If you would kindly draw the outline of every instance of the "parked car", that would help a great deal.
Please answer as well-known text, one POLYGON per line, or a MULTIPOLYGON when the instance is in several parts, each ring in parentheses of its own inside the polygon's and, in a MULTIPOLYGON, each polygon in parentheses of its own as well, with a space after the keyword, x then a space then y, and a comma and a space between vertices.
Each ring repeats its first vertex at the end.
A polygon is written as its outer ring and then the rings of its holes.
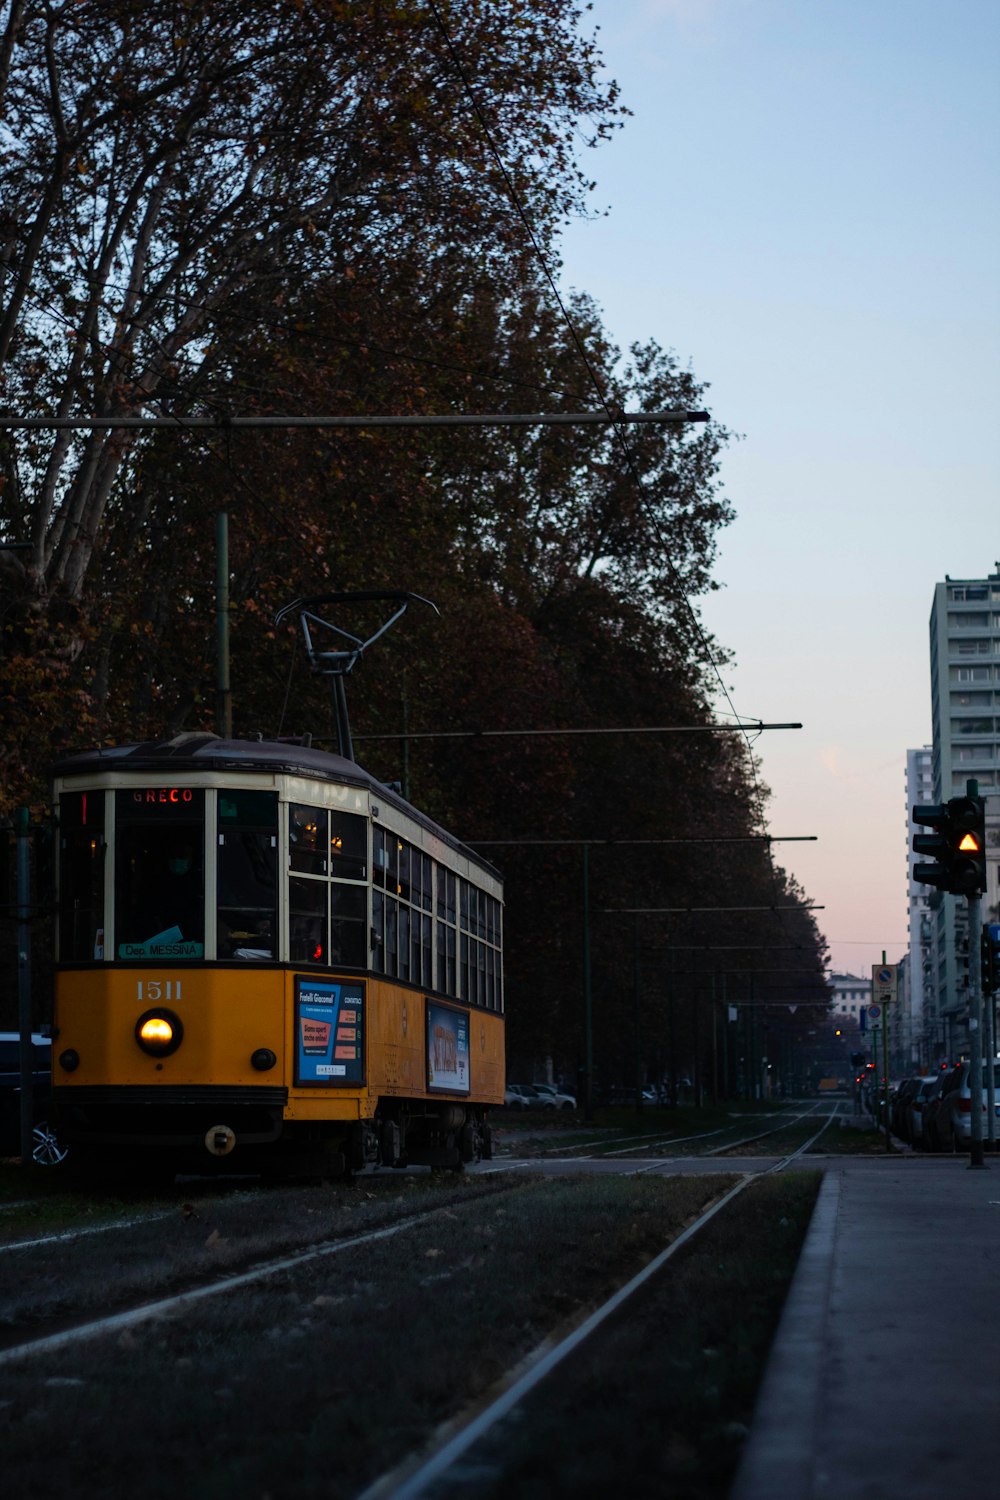
POLYGON ((537 1093, 543 1096, 551 1097, 558 1109, 569 1110, 575 1110, 577 1106, 576 1098, 572 1095, 561 1091, 551 1084, 545 1083, 533 1085, 537 1093))
POLYGON ((903 1140, 909 1140, 909 1105, 923 1081, 921 1077, 914 1076, 904 1079, 897 1085, 892 1095, 890 1107, 891 1111, 890 1120, 892 1132, 903 1140))
POLYGON ((941 1091, 950 1073, 940 1072, 933 1077, 930 1087, 923 1098, 922 1121, 923 1142, 926 1149, 932 1151, 940 1150, 941 1146, 937 1133, 937 1114, 941 1100, 941 1091))
POLYGON ((541 1094, 534 1085, 519 1084, 513 1083, 506 1086, 504 1104, 515 1109, 556 1109, 556 1100, 549 1095, 541 1094))
MULTIPOLYGON (((33 1160, 40 1165, 55 1165, 64 1160, 67 1153, 58 1141, 54 1131, 46 1119, 51 1095, 51 1039, 33 1032, 31 1040, 34 1094, 33 1160)), ((18 1156, 21 1149, 20 1134, 21 1086, 20 1063, 20 1037, 18 1032, 0 1032, 0 1157, 18 1156)))
MULTIPOLYGON (((965 1061, 960 1063, 946 1076, 941 1088, 934 1120, 934 1131, 941 1150, 964 1149, 971 1142, 974 1099, 970 1076, 972 1063, 965 1061)), ((988 1081, 987 1065, 984 1061, 978 1094, 983 1126, 982 1136, 985 1141, 987 1135, 988 1081)), ((997 1092, 1000 1097, 1000 1065, 994 1063, 994 1081, 997 1092)))
POLYGON ((927 1101, 937 1084, 937 1075, 930 1075, 921 1079, 919 1088, 909 1101, 908 1108, 908 1133, 905 1138, 916 1147, 924 1147, 926 1143, 924 1131, 924 1112, 927 1101))

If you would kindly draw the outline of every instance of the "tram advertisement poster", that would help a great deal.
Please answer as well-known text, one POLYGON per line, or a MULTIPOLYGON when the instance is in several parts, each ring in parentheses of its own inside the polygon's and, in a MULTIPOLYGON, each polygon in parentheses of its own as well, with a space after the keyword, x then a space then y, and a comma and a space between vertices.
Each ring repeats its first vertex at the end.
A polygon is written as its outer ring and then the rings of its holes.
POLYGON ((363 983, 337 983, 298 977, 296 984, 296 1085, 316 1086, 359 1085, 364 1083, 364 1011, 365 991, 363 983))
POLYGON ((427 1067, 428 1089, 465 1093, 470 1092, 469 1014, 428 1000, 426 1004, 427 1030, 427 1067))

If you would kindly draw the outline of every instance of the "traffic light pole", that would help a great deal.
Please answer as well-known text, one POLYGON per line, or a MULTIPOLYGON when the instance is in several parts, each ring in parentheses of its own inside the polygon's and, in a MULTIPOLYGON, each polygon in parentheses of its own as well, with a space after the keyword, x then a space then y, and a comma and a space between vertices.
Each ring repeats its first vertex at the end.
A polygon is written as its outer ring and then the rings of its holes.
POLYGON ((968 895, 970 1008, 969 1026, 971 1046, 970 1076, 971 1134, 969 1168, 973 1169, 985 1167, 982 1118, 983 1080, 981 949, 972 935, 981 931, 981 896, 978 890, 968 895))
POLYGON ((996 1063, 995 996, 992 986, 983 983, 982 987, 984 1027, 985 1056, 987 1060, 986 1075, 987 1135, 988 1154, 993 1155, 996 1151, 996 1094, 995 1085, 996 1063))
POLYGON ((18 999, 20 1047, 20 1127, 21 1162, 25 1168, 32 1166, 34 1112, 34 1088, 32 1046, 32 1014, 30 896, 29 809, 23 806, 16 812, 16 863, 18 999))
MULTIPOLYGON (((934 834, 914 834, 912 841, 913 852, 932 856, 936 863, 916 863, 913 872, 915 880, 955 895, 966 895, 968 906, 969 970, 970 1103, 971 1109, 970 1168, 984 1168, 983 1127, 983 952, 979 937, 981 933, 981 897, 987 888, 985 805, 975 778, 967 779, 965 797, 952 797, 947 803, 913 805, 912 821, 935 830, 934 834)), ((991 1023, 988 1049, 990 1085, 995 1063, 991 1023)), ((991 1141, 995 1139, 992 1087, 989 1093, 991 1141)), ((988 978, 985 988, 992 991, 992 981, 988 978)))

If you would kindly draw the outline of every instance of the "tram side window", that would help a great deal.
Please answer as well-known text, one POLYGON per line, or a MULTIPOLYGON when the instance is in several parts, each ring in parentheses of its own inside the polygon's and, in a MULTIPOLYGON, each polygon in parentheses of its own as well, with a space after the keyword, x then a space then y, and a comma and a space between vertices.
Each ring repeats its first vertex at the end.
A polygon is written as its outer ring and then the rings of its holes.
POLYGON ((437 988, 443 992, 454 996, 458 995, 456 911, 457 891, 457 878, 454 874, 439 866, 436 873, 437 881, 437 988))
POLYGON ((459 995, 463 1000, 497 1011, 503 1010, 501 986, 502 965, 500 955, 501 927, 499 902, 494 897, 464 881, 460 881, 459 902, 459 995))
POLYGON ((328 884, 324 881, 293 878, 289 881, 289 950, 291 962, 329 964, 328 884))
POLYGON ((383 889, 387 887, 389 858, 388 847, 388 837, 384 829, 375 824, 372 835, 373 883, 375 887, 383 889))
POLYGON ((398 950, 399 917, 400 907, 396 899, 377 890, 373 894, 372 935, 372 965, 375 970, 393 978, 400 977, 398 950))
POLYGON ((60 885, 59 924, 60 957, 63 962, 102 959, 105 953, 104 872, 106 849, 104 831, 105 821, 105 800, 103 791, 61 793, 60 806, 59 880, 60 885))
POLYGON ((204 841, 204 791, 196 788, 154 787, 116 792, 115 955, 120 958, 204 957, 205 908, 204 841))
POLYGON ((367 892, 365 887, 334 882, 331 886, 331 931, 330 964, 352 967, 365 967, 367 963, 366 919, 367 915, 367 892))
POLYGON ((325 809, 316 808, 300 804, 292 804, 290 808, 289 825, 289 862, 291 870, 313 875, 326 875, 328 870, 328 815, 325 809))
POLYGON ((413 912, 411 919, 411 976, 414 981, 428 988, 432 986, 433 981, 432 960, 432 928, 430 916, 413 912))
POLYGON ((218 955, 220 959, 267 960, 276 957, 278 861, 277 857, 278 801, 276 793, 237 789, 218 792, 218 879, 217 883, 218 955))
POLYGON ((334 879, 363 881, 367 879, 367 819, 361 816, 334 810, 330 814, 330 834, 331 874, 334 879))
POLYGON ((367 819, 359 815, 291 803, 289 814, 289 954, 292 962, 363 968, 368 960, 367 904, 368 840, 367 819))

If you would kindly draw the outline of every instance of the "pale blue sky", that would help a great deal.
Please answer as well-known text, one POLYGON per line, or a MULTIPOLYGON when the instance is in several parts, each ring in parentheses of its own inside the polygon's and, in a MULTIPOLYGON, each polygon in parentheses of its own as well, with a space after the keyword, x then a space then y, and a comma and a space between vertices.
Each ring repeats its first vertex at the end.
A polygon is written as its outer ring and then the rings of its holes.
POLYGON ((715 577, 724 588, 702 605, 706 625, 738 658, 728 680, 739 712, 768 720, 802 720, 805 729, 762 736, 763 776, 773 789, 770 823, 773 834, 817 833, 818 844, 777 846, 778 856, 826 910, 818 916, 837 968, 867 973, 884 948, 894 961, 906 948, 904 751, 931 738, 927 622, 934 583, 945 576, 983 576, 1000 556, 1000 325, 1000 0, 594 0, 606 64, 634 115, 614 142, 585 158, 606 218, 572 227, 564 240, 564 282, 594 295, 618 344, 653 336, 711 385, 707 403, 723 423, 743 436, 724 459, 723 480, 739 518, 721 537, 715 577))

